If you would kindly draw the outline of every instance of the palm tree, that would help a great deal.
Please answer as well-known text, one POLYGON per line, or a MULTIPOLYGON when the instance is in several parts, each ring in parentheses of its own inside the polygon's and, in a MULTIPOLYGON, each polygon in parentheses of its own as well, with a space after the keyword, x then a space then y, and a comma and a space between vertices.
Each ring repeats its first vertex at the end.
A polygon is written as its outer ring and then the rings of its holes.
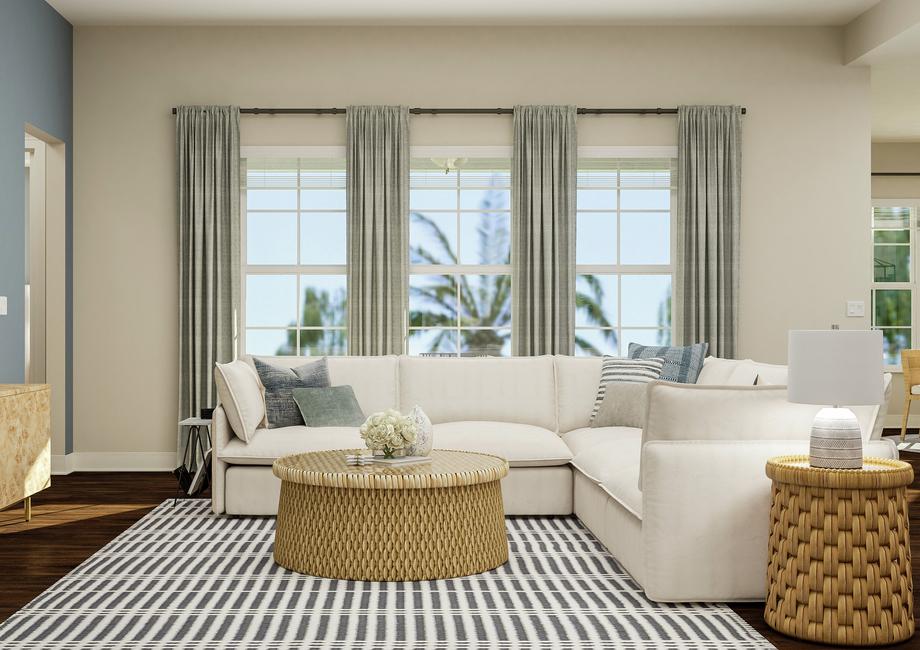
MULTIPOLYGON (((346 292, 342 289, 330 291, 308 286, 304 290, 303 310, 301 322, 304 326, 337 325, 345 324, 346 292)), ((307 356, 330 355, 341 355, 346 353, 346 332, 341 329, 311 329, 300 331, 300 354, 307 356)), ((276 355, 297 355, 297 331, 289 328, 286 343, 277 349, 276 355)), ((296 323, 290 323, 290 327, 296 327, 296 323)))
POLYGON ((672 296, 672 288, 669 284, 665 297, 659 305, 658 312, 658 323, 659 328, 657 344, 663 346, 671 344, 670 326, 671 322, 672 296))
MULTIPOLYGON (((410 311, 410 326, 415 327, 455 327, 458 322, 463 327, 501 328, 510 325, 510 276, 506 274, 483 274, 479 275, 443 275, 431 276, 431 281, 424 286, 410 286, 410 292, 424 307, 410 311)), ((410 216, 413 222, 429 232, 434 247, 414 246, 410 252, 412 263, 431 264, 458 264, 457 256, 446 236, 433 220, 421 213, 413 212, 410 216)), ((507 256, 509 233, 505 221, 499 218, 483 217, 477 227, 477 252, 479 259, 489 263, 509 263, 507 256)), ((496 329, 463 329, 461 349, 464 353, 478 355, 499 355, 510 337, 510 331, 496 329)), ((440 329, 429 344, 429 351, 451 350, 451 329, 440 329)), ((482 205, 490 205, 485 198, 482 205)))
MULTIPOLYGON (((617 346, 617 336, 612 324, 604 313, 603 307, 604 289, 597 276, 590 274, 585 274, 580 277, 587 291, 583 291, 576 288, 576 312, 580 311, 584 314, 586 322, 601 328, 609 328, 599 330, 602 337, 610 342, 611 347, 615 350, 617 346)), ((604 353, 592 343, 579 334, 579 330, 575 329, 575 345, 576 351, 588 355, 599 356, 604 353)))
MULTIPOLYGON (((429 352, 459 352, 472 355, 500 355, 510 339, 510 330, 494 328, 507 328, 511 318, 511 280, 508 274, 482 274, 478 275, 435 275, 423 286, 410 286, 410 293, 420 306, 410 312, 410 327, 440 327, 428 345, 429 352), (459 321, 460 327, 483 327, 488 329, 461 329, 460 351, 456 350, 453 331, 459 321)), ((411 212, 411 222, 425 231, 431 244, 427 246, 417 245, 410 249, 410 260, 412 264, 455 265, 459 261, 449 239, 434 220, 419 212, 411 212)), ((477 226, 477 259, 483 264, 510 264, 510 233, 505 219, 484 216, 477 226)), ((586 290, 576 291, 576 309, 585 313, 587 322, 602 328, 601 333, 616 348, 616 333, 602 309, 604 291, 601 282, 594 275, 582 275, 586 290)), ((479 207, 483 211, 505 209, 504 194, 500 192, 485 192, 479 207)), ((602 354, 591 342, 576 334, 575 343, 577 349, 585 354, 602 354)))

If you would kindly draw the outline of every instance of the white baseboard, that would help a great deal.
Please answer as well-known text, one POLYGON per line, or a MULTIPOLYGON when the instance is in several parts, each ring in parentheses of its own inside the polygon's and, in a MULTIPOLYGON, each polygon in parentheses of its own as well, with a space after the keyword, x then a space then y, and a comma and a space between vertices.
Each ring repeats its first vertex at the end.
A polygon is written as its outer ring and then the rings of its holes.
POLYGON ((52 455, 52 474, 67 474, 77 471, 172 471, 176 466, 176 454, 172 452, 76 452, 66 455, 52 455))
POLYGON ((73 466, 73 462, 75 454, 71 453, 72 454, 52 455, 51 458, 51 475, 65 475, 74 471, 73 466))

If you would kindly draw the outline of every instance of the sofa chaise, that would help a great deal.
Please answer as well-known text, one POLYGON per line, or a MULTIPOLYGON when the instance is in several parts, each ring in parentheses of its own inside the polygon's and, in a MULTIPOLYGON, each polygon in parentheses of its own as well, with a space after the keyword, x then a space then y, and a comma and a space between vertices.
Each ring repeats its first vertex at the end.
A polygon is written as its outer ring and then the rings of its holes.
MULTIPOLYGON (((602 358, 555 356, 504 358, 438 358, 385 356, 327 358, 332 385, 351 385, 365 415, 391 407, 406 412, 418 404, 433 422, 435 448, 476 451, 499 455, 509 460, 510 472, 501 485, 507 515, 577 515, 656 602, 762 600, 765 595, 770 484, 764 472, 765 460, 773 455, 807 453, 810 427, 818 407, 787 403, 784 366, 707 359, 705 363, 744 364, 743 372, 703 373, 696 385, 653 382, 649 388, 645 428, 589 426, 601 371, 602 358), (740 378, 748 385, 711 385, 740 378)), ((220 404, 213 415, 213 459, 212 506, 215 513, 233 515, 276 515, 281 483, 270 471, 274 459, 305 451, 364 447, 356 427, 307 427, 259 428, 247 443, 235 435, 220 404)), ((854 407, 864 433, 866 455, 897 458, 896 446, 881 439, 882 407, 854 407)), ((277 366, 295 367, 306 362, 298 357, 259 357, 277 366)))

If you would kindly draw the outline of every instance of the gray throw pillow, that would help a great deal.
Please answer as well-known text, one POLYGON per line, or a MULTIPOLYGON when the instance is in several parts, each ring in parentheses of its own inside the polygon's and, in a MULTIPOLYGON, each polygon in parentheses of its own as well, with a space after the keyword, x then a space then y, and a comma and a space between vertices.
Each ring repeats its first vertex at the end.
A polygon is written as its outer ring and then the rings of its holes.
POLYGON ((366 419, 361 409, 351 386, 345 385, 325 388, 293 388, 293 398, 298 407, 307 426, 314 427, 357 427, 362 425, 366 419))
POLYGON ((298 388, 324 388, 330 386, 327 362, 325 357, 314 362, 308 363, 293 369, 284 367, 275 366, 253 357, 253 362, 259 375, 260 380, 265 389, 265 403, 268 428, 275 428, 304 425, 303 417, 293 397, 293 389, 298 388))
POLYGON ((612 382, 607 385, 606 393, 595 417, 591 422, 591 428, 613 426, 645 428, 648 383, 634 383, 612 382))
POLYGON ((663 358, 664 364, 660 380, 681 383, 695 384, 702 368, 708 349, 708 343, 699 343, 688 346, 679 347, 673 346, 646 346, 633 343, 629 343, 629 357, 634 359, 663 358))

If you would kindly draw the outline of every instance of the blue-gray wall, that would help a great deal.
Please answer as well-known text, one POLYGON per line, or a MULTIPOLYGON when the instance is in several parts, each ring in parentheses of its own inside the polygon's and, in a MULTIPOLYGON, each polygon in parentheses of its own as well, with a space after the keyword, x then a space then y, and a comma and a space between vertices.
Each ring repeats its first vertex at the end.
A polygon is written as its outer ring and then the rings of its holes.
POLYGON ((72 165, 72 26, 43 0, 0 0, 0 295, 8 296, 8 316, 0 316, 0 382, 21 383, 24 378, 25 340, 24 321, 25 241, 23 140, 25 123, 29 123, 65 142, 67 158, 66 235, 67 393, 65 454, 72 451, 72 165))

